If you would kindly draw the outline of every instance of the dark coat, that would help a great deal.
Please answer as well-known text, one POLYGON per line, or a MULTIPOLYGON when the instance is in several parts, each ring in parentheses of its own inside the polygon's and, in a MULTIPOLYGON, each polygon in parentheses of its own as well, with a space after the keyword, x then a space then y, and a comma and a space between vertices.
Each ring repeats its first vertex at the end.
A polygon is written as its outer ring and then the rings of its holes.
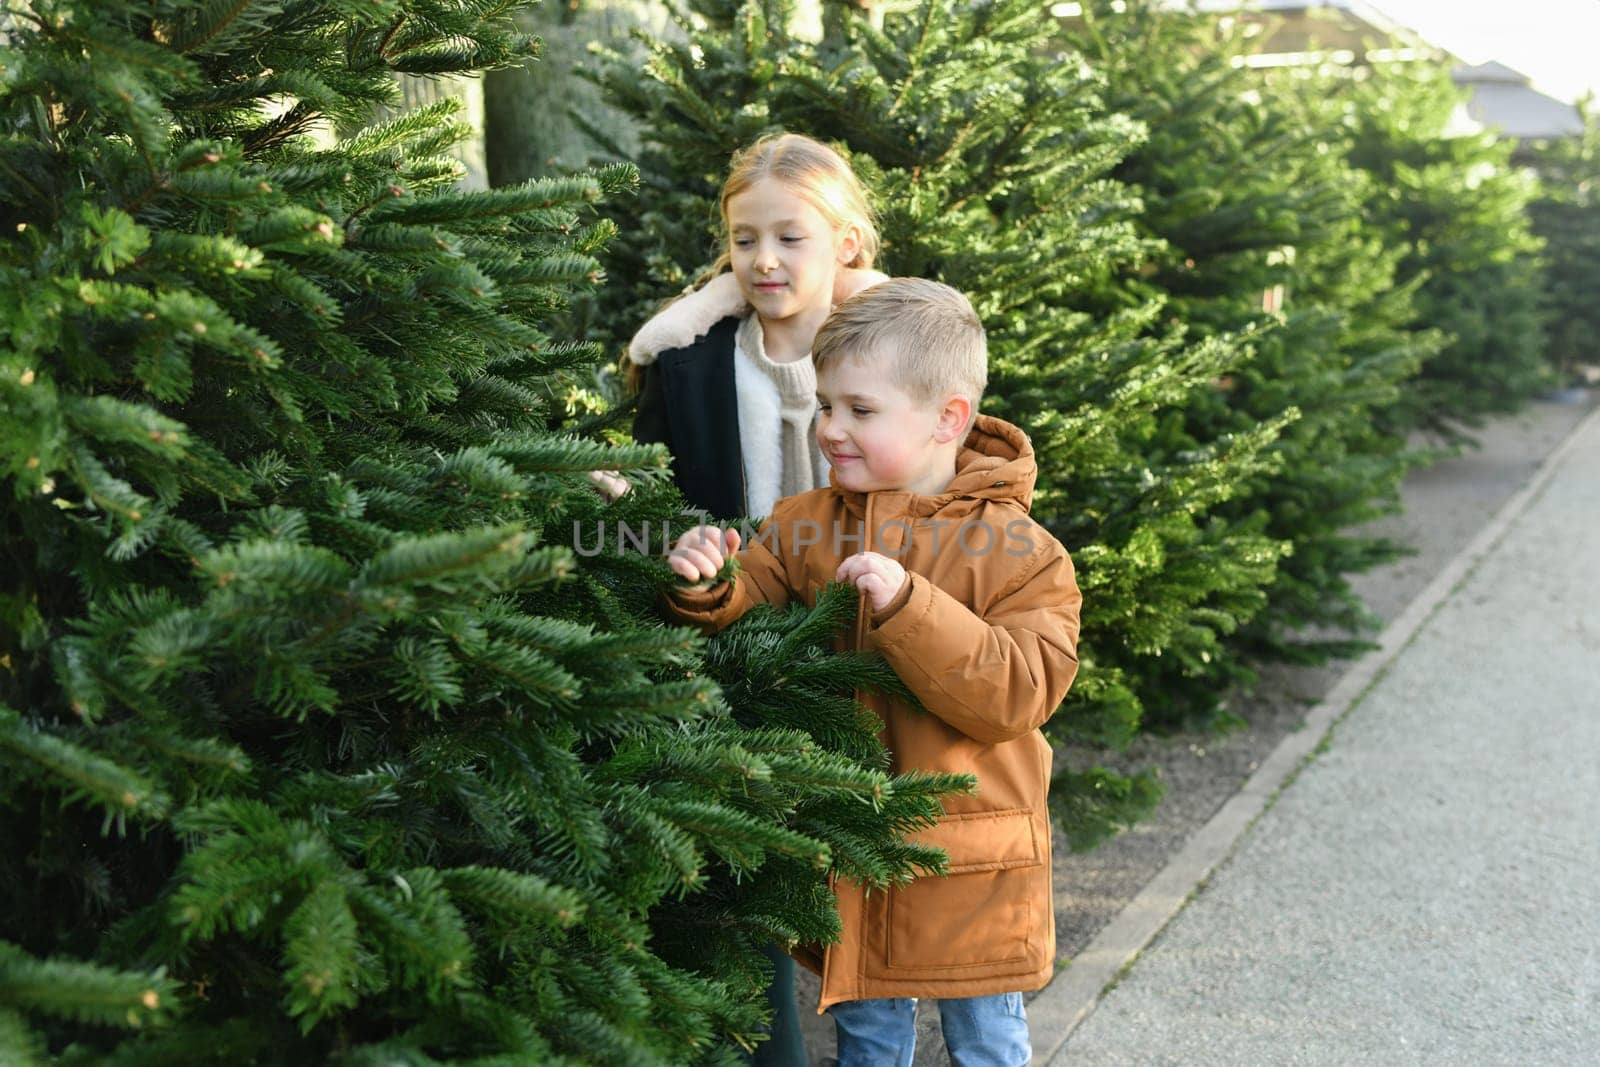
POLYGON ((735 339, 740 319, 728 316, 688 346, 663 351, 643 369, 643 379, 633 426, 634 438, 642 443, 665 443, 673 455, 674 480, 690 507, 706 510, 713 519, 725 521, 744 516, 746 507, 745 481, 740 442, 734 363, 735 339))

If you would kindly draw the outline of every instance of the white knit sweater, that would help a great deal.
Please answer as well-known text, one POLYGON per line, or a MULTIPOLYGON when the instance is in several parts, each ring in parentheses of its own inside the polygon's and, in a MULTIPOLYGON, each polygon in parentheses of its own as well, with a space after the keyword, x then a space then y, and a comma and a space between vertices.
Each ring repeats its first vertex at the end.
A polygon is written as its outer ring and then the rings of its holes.
POLYGON ((814 438, 816 378, 814 366, 809 356, 785 363, 774 362, 765 354, 760 320, 752 313, 741 321, 736 337, 734 363, 741 450, 746 484, 746 514, 753 516, 769 516, 776 499, 828 485, 828 466, 814 438))

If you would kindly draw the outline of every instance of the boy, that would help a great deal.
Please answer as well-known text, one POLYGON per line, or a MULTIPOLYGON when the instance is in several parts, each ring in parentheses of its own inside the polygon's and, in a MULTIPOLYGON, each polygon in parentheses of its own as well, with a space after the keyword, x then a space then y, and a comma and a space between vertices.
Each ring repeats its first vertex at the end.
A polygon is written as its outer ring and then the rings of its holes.
POLYGON ((985 331, 966 298, 947 286, 921 279, 891 279, 839 304, 815 338, 819 443, 831 466, 831 486, 780 500, 757 538, 739 555, 742 569, 735 582, 709 583, 740 542, 739 532, 705 525, 680 537, 668 560, 676 574, 694 584, 669 592, 670 615, 710 632, 726 627, 756 604, 814 600, 827 581, 851 581, 863 596, 853 647, 877 649, 932 714, 922 714, 875 693, 860 696, 881 717, 896 771, 971 772, 978 777, 977 795, 950 798, 940 824, 916 836, 949 855, 949 875, 870 894, 843 878, 834 884, 844 936, 808 964, 822 976, 820 1010, 830 1010, 839 1034, 839 1067, 912 1063, 915 997, 939 998, 944 1035, 954 1064, 1022 1065, 1031 1057, 1020 992, 1042 987, 1053 975, 1054 940, 1050 837, 1046 801, 1052 753, 1038 728, 1059 705, 1075 674, 1080 597, 1067 551, 1026 516, 1036 474, 1031 445, 1020 429, 975 412, 988 376, 985 331))

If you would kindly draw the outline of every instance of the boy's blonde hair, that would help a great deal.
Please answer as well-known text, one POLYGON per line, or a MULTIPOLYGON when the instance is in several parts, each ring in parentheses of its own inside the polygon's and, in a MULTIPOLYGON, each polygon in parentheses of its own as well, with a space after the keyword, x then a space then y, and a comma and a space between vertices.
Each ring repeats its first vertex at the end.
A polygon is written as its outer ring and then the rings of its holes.
POLYGON ((732 261, 728 243, 728 201, 766 177, 779 180, 818 210, 836 235, 853 224, 859 232, 858 254, 843 266, 864 269, 872 266, 879 247, 879 238, 866 192, 849 164, 835 150, 820 142, 796 133, 767 134, 734 155, 719 199, 723 234, 723 249, 712 274, 720 273, 732 261))
POLYGON ((968 396, 975 410, 987 384, 987 349, 985 329, 968 299, 960 291, 938 282, 917 278, 895 278, 867 288, 836 307, 815 336, 812 357, 819 377, 829 365, 845 357, 863 361, 890 360, 892 381, 919 403, 931 403, 952 392, 968 396))

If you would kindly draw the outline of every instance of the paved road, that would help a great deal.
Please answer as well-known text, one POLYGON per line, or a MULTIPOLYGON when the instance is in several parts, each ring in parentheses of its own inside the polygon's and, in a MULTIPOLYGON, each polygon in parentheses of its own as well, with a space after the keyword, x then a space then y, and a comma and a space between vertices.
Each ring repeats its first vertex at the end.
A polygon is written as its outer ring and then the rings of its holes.
POLYGON ((1600 1063, 1600 422, 1591 420, 1548 484, 1333 733, 1326 750, 1295 779, 1186 909, 1167 927, 1052 1062, 1059 1065, 1403 1065, 1592 1065, 1600 1063))

